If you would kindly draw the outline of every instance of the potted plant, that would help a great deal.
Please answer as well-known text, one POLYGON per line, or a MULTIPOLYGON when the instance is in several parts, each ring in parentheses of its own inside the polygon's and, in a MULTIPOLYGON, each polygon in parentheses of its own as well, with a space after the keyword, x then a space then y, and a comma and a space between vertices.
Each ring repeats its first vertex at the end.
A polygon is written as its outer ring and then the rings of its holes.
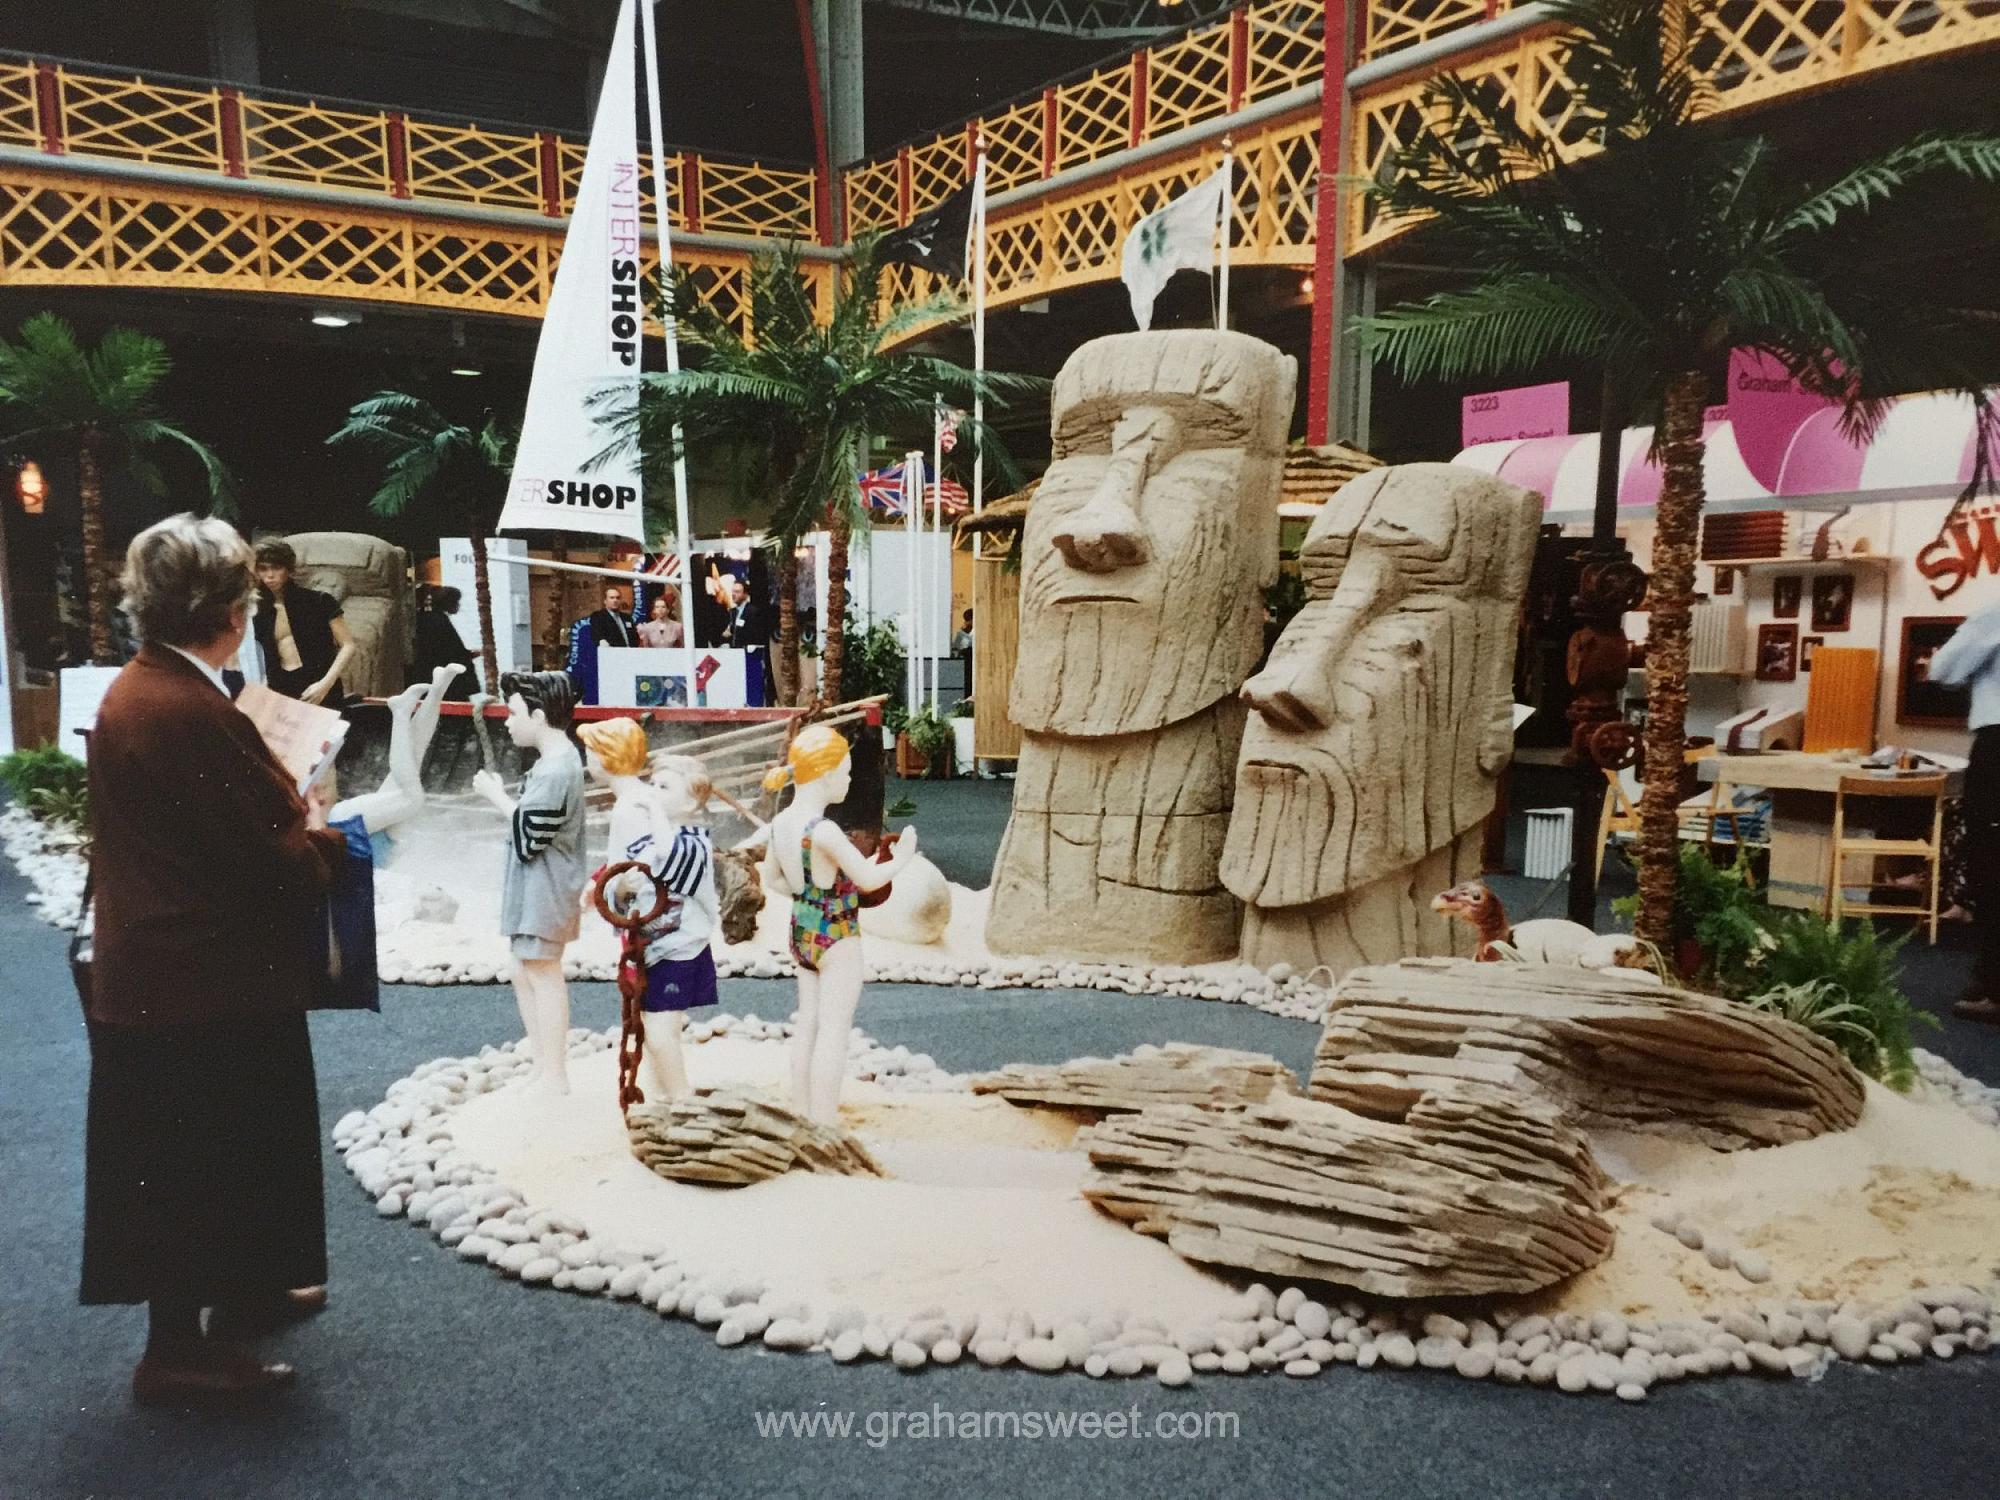
POLYGON ((950 711, 949 722, 954 739, 955 771, 961 775, 975 775, 977 771, 975 736, 974 705, 970 697, 958 701, 950 711))
POLYGON ((926 706, 908 714, 897 742, 897 766, 899 775, 908 777, 928 774, 937 778, 949 777, 952 772, 952 756, 955 738, 950 722, 926 706))

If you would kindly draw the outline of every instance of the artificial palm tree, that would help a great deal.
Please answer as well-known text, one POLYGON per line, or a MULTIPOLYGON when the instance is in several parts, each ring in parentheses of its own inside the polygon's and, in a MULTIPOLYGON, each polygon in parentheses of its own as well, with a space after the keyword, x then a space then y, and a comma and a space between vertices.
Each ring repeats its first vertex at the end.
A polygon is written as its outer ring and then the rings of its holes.
POLYGON ((122 463, 150 493, 165 494, 168 485, 149 455, 166 444, 179 445, 200 460, 212 509, 222 514, 232 511, 232 482, 216 454, 161 415, 158 391, 172 365, 162 341, 131 329, 113 328, 104 334, 94 350, 85 351, 65 321, 45 312, 21 324, 17 343, 0 342, 0 442, 30 444, 47 440, 75 450, 83 548, 83 578, 92 661, 109 664, 117 660, 111 617, 111 559, 106 556, 103 480, 107 470, 122 463))
MULTIPOLYGON (((960 310, 954 298, 933 297, 887 314, 873 239, 863 238, 837 274, 828 321, 816 320, 815 294, 796 243, 757 255, 750 270, 750 336, 746 338, 698 297, 691 282, 678 278, 669 291, 679 333, 695 354, 691 369, 645 376, 637 411, 613 412, 609 422, 620 448, 637 438, 646 456, 649 482, 665 479, 676 430, 690 447, 734 450, 745 492, 772 502, 767 537, 774 548, 779 597, 777 664, 782 695, 792 700, 799 636, 795 605, 797 544, 822 525, 829 531, 827 621, 821 656, 824 691, 838 695, 843 668, 848 546, 853 531, 867 522, 857 485, 871 436, 929 436, 936 400, 967 407, 978 384, 992 405, 1047 388, 1040 378, 990 373, 981 377, 948 360, 891 348, 918 328, 948 319, 960 310)), ((1007 458, 987 430, 971 434, 1005 470, 1007 458)))
POLYGON ((1985 433, 1990 415, 1979 390, 2000 371, 2000 324, 1991 312, 1940 305, 1937 287, 1899 275, 1893 250, 1916 190, 1942 187, 1989 196, 2000 181, 2000 136, 1960 134, 1921 137, 1818 184, 1761 136, 1731 137, 1709 122, 1710 91, 1690 60, 1700 15, 1679 0, 1552 0, 1545 8, 1568 27, 1557 68, 1575 90, 1569 138, 1596 149, 1565 161, 1566 146, 1521 122, 1495 85, 1442 76, 1427 91, 1425 128, 1363 188, 1393 219, 1422 219, 1430 256, 1467 269, 1466 283, 1359 321, 1357 334, 1403 378, 1457 380, 1527 371, 1564 358, 1595 364, 1635 414, 1657 413, 1655 447, 1663 470, 1649 598, 1648 715, 1643 744, 1638 936, 1667 945, 1677 873, 1676 797, 1684 750, 1690 620, 1703 488, 1703 414, 1712 378, 1735 348, 1773 355, 1806 388, 1843 402, 1852 431, 1866 432, 1890 394, 1949 387, 1975 394, 1985 433))
POLYGON ((422 497, 452 507, 466 527, 472 553, 482 666, 488 692, 497 691, 498 674, 493 627, 486 538, 505 494, 518 434, 487 412, 477 427, 456 423, 421 397, 397 392, 379 392, 352 406, 345 424, 327 439, 328 444, 357 443, 384 461, 383 481, 368 502, 372 512, 383 517, 398 517, 422 497))

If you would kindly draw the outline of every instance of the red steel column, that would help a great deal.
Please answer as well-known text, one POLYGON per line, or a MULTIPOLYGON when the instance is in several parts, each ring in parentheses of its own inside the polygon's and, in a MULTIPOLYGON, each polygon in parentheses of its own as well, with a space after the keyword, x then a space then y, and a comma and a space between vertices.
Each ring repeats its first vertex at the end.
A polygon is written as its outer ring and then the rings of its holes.
MULTIPOLYGON (((680 193, 683 232, 692 234, 701 232, 703 209, 699 156, 693 152, 683 152, 679 158, 680 193)), ((660 211, 669 212, 668 207, 663 205, 660 211)))
POLYGON ((226 175, 239 179, 247 177, 247 163, 243 122, 242 95, 239 89, 223 86, 217 91, 218 115, 226 175))
POLYGON ((1314 293, 1308 375, 1307 441, 1317 446, 1329 440, 1329 407, 1334 395, 1333 366, 1341 309, 1340 289, 1344 224, 1341 214, 1343 196, 1337 186, 1345 164, 1346 76, 1352 41, 1351 7, 1366 0, 1323 0, 1324 48, 1315 241, 1314 293))
POLYGON ((816 39, 812 18, 811 0, 795 0, 795 11, 802 48, 815 152, 814 201, 817 241, 824 246, 834 244, 832 202, 833 171, 830 156, 825 102, 818 62, 816 39))
POLYGON ((1129 144, 1135 148, 1146 139, 1148 106, 1149 52, 1143 48, 1133 54, 1131 68, 1131 87, 1132 93, 1129 144))
POLYGON ((42 150, 48 154, 64 154, 65 150, 61 113, 59 75, 54 64, 37 60, 34 66, 37 111, 42 150))
POLYGON ((1042 153, 1041 176, 1045 179, 1054 175, 1056 169, 1058 142, 1058 101, 1056 88, 1050 87, 1044 89, 1043 100, 1042 153))
POLYGON ((560 218, 562 214, 562 186, 560 160, 557 138, 550 132, 540 132, 538 136, 538 175, 543 214, 551 218, 560 218))
POLYGON ((911 220, 913 208, 913 185, 909 147, 898 147, 897 156, 897 209, 899 226, 907 226, 911 220))
POLYGON ((1228 110, 1233 113, 1240 109, 1246 94, 1250 42, 1247 12, 1243 5, 1238 5, 1230 11, 1228 110))
POLYGON ((406 118, 401 112, 390 111, 384 117, 392 197, 407 199, 411 197, 407 127, 406 118))

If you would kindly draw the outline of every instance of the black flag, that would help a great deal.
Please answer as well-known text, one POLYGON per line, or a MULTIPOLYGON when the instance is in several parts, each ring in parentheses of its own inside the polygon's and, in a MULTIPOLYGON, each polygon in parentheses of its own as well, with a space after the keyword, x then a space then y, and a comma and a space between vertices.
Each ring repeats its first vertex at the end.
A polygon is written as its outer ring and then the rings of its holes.
POLYGON ((877 264, 905 263, 920 266, 948 279, 956 279, 966 274, 968 241, 973 205, 973 188, 969 183, 911 221, 908 226, 886 232, 878 243, 877 264))

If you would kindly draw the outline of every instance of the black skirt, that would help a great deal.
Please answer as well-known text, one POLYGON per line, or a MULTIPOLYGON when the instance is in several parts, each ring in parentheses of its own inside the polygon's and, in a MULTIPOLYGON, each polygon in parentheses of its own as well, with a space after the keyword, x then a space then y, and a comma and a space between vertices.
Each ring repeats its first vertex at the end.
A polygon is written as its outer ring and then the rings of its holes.
POLYGON ((85 1218, 81 1302, 91 1304, 177 1299, 209 1306, 262 1293, 324 1284, 327 1269, 316 1083, 306 1016, 295 1012, 269 1018, 169 1028, 90 1027, 91 1071, 87 1124, 85 1218))

